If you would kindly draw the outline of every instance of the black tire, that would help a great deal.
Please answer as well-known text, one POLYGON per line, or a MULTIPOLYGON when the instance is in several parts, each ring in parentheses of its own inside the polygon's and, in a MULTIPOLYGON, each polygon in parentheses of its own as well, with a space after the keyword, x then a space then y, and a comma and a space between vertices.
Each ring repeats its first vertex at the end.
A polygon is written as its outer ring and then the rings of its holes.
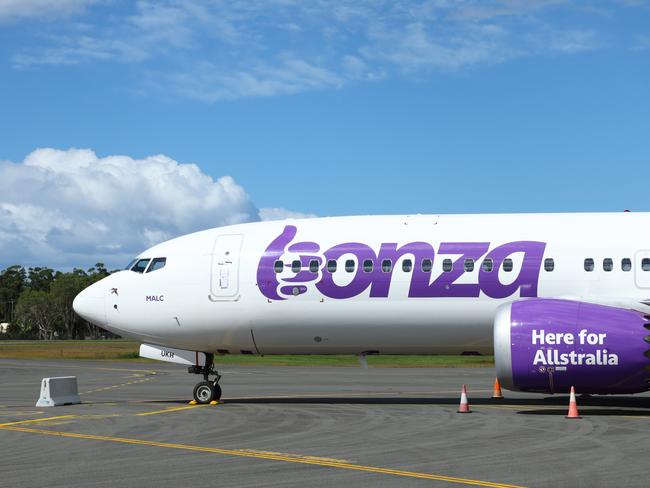
POLYGON ((213 399, 216 400, 220 400, 222 395, 222 391, 220 385, 218 384, 213 384, 213 387, 215 391, 213 399))
POLYGON ((193 397, 195 401, 199 404, 208 404, 215 399, 215 388, 212 382, 202 381, 197 384, 194 388, 193 393, 193 397))

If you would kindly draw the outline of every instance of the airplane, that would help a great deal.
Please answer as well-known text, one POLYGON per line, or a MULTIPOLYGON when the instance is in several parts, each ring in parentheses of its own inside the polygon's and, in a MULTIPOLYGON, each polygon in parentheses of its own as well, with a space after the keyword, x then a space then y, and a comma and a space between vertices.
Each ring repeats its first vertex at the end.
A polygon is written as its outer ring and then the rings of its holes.
POLYGON ((202 404, 221 399, 220 376, 214 366, 214 355, 333 354, 357 355, 362 363, 369 354, 439 355, 494 354, 498 380, 506 389, 542 393, 566 393, 573 385, 580 393, 607 394, 633 393, 650 390, 650 239, 650 213, 612 213, 349 216, 248 223, 215 228, 175 238, 144 251, 125 268, 88 287, 75 298, 73 308, 79 316, 107 330, 141 342, 140 356, 188 365, 188 372, 204 376, 192 391, 195 402, 202 404))

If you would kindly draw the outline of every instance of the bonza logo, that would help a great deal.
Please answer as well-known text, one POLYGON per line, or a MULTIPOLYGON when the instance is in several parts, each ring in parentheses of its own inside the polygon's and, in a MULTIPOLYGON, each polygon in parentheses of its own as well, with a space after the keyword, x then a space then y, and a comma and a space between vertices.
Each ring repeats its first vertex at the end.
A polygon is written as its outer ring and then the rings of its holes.
POLYGON ((326 297, 337 299, 345 299, 357 296, 368 289, 370 298, 383 298, 388 297, 394 267, 382 268, 381 263, 387 259, 394 263, 404 256, 413 257, 414 262, 408 294, 409 298, 462 297, 478 297, 482 291, 486 296, 496 299, 510 297, 518 291, 521 297, 536 297, 540 270, 546 243, 535 241, 517 241, 502 244, 490 250, 490 242, 445 242, 438 245, 437 255, 457 255, 452 271, 442 273, 434 279, 430 269, 424 269, 420 264, 424 260, 435 261, 436 251, 431 243, 419 241, 400 245, 393 242, 380 244, 378 253, 369 245, 359 242, 348 242, 335 245, 323 251, 317 242, 306 241, 294 242, 297 232, 297 226, 287 225, 279 236, 269 244, 259 262, 257 270, 257 281, 260 292, 269 299, 280 300, 307 293, 309 284, 326 297), (353 256, 358 264, 352 280, 345 284, 337 284, 334 279, 334 273, 327 272, 325 263, 331 260, 337 260, 343 256, 353 256), (489 270, 479 266, 477 283, 456 283, 465 272, 464 262, 467 258, 476 261, 483 257, 493 263, 489 270), (517 275, 505 284, 500 281, 499 272, 504 260, 515 255, 521 256, 521 264, 517 275), (283 261, 284 254, 291 254, 301 263, 300 270, 278 274, 274 268, 276 261, 283 261), (369 259, 372 263, 372 270, 364 270, 360 264, 369 259), (309 269, 314 260, 318 263, 318 270, 309 269))

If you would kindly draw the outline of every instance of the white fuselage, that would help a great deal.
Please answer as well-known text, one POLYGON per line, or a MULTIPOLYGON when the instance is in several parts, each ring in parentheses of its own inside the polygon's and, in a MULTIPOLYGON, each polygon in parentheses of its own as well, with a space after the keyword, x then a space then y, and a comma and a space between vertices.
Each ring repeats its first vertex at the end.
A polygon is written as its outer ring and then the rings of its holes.
POLYGON ((83 291, 75 302, 75 309, 86 318, 111 331, 146 343, 204 352, 269 354, 460 354, 465 352, 487 354, 493 353, 492 326, 498 305, 531 296, 565 298, 649 311, 650 296, 650 213, 592 213, 576 214, 443 215, 340 217, 253 223, 217 228, 188 235, 155 246, 140 255, 141 259, 167 258, 163 268, 143 273, 126 270, 112 275, 83 291), (593 259, 593 271, 585 271, 585 259, 593 259))

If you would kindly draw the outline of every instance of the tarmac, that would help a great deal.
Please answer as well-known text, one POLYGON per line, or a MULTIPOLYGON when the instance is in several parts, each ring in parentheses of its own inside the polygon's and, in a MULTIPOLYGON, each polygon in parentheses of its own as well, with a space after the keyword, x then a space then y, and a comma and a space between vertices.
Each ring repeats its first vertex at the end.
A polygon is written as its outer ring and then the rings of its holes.
POLYGON ((227 366, 220 368, 224 395, 221 404, 206 406, 188 405, 193 387, 200 377, 187 374, 183 366, 161 363, 94 361, 29 361, 0 359, 0 487, 161 487, 166 486, 313 487, 352 486, 356 488, 404 486, 571 487, 648 486, 650 395, 577 398, 582 419, 565 419, 569 397, 522 394, 504 391, 506 400, 491 400, 494 370, 485 368, 414 369, 386 368, 227 366), (82 404, 48 408, 35 408, 42 377, 77 375, 82 404), (467 384, 471 414, 457 414, 461 384, 467 384))

